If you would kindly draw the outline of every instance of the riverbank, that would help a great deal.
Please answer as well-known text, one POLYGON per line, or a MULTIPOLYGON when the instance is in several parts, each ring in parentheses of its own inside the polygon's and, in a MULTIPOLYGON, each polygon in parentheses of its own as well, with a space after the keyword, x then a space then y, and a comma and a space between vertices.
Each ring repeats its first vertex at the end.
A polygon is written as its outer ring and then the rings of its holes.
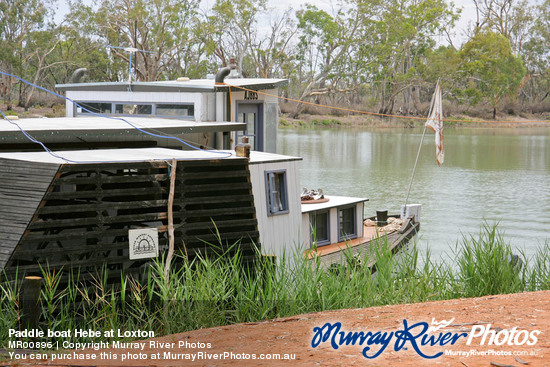
MULTIPOLYGON (((385 117, 367 114, 356 114, 336 115, 303 113, 297 118, 292 118, 290 113, 281 113, 279 123, 279 127, 343 127, 390 128, 409 128, 422 127, 425 122, 425 117, 419 116, 385 117)), ((446 117, 445 127, 491 128, 506 127, 510 128, 535 127, 550 127, 550 115, 524 114, 520 116, 512 115, 501 115, 495 120, 464 115, 446 117)), ((65 116, 65 106, 61 104, 55 104, 51 107, 37 105, 30 107, 26 112, 23 107, 14 106, 7 112, 5 104, 0 104, 0 109, 7 115, 14 115, 20 118, 49 118, 65 116)))
MULTIPOLYGON (((355 127, 378 128, 411 128, 422 127, 427 119, 419 116, 387 117, 382 117, 374 115, 345 115, 341 116, 325 115, 302 114, 297 118, 292 118, 290 114, 283 113, 280 117, 279 127, 302 127, 306 128, 319 127, 347 127, 351 128, 355 127)), ((550 119, 546 119, 549 116, 528 115, 520 116, 507 115, 498 117, 497 120, 486 120, 479 118, 475 118, 464 115, 452 117, 447 117, 444 123, 446 127, 461 128, 459 127, 478 128, 497 128, 501 127, 514 128, 537 127, 550 127, 550 119)))
MULTIPOLYGON (((49 273, 44 269, 41 302, 43 320, 39 326, 49 336, 39 341, 48 342, 43 348, 50 352, 76 348, 69 343, 100 343, 101 348, 113 347, 123 342, 152 334, 165 344, 175 335, 202 335, 200 330, 212 328, 225 335, 213 344, 220 352, 233 351, 243 353, 239 328, 244 325, 254 338, 263 331, 248 326, 266 324, 264 320, 307 321, 300 315, 328 315, 325 319, 312 318, 310 322, 298 323, 294 331, 288 323, 289 339, 295 334, 297 339, 292 346, 309 356, 323 350, 338 356, 342 351, 331 349, 324 344, 314 351, 310 349, 312 328, 323 320, 346 323, 346 329, 371 326, 358 324, 355 310, 376 310, 397 306, 394 316, 384 319, 383 329, 404 326, 404 318, 411 323, 458 319, 463 308, 454 309, 454 300, 478 297, 493 299, 494 295, 533 292, 544 295, 543 299, 532 304, 534 314, 539 308, 550 311, 548 292, 550 285, 550 244, 545 245, 534 258, 516 258, 495 227, 486 227, 479 237, 464 240, 452 264, 435 264, 428 255, 421 258, 414 247, 396 258, 384 243, 379 243, 363 258, 347 257, 348 265, 326 270, 317 263, 298 255, 292 265, 282 260, 276 267, 270 262, 257 262, 253 272, 243 266, 238 254, 230 258, 204 259, 191 263, 181 259, 166 278, 164 263, 156 261, 143 277, 121 277, 122 284, 109 286, 106 278, 97 277, 93 282, 85 284, 74 277, 67 281, 67 286, 59 286, 63 276, 61 272, 49 273), (423 309, 418 313, 411 313, 411 304, 433 304, 440 300, 439 306, 423 309), (376 276, 372 276, 371 269, 361 266, 374 258, 376 262, 376 276), (87 330, 94 333, 94 338, 82 333, 70 330, 87 330), (355 314, 347 320, 346 311, 355 314)), ((0 284, 0 309, 5 320, 0 326, 0 347, 5 348, 16 340, 24 342, 28 336, 13 336, 13 330, 20 330, 19 322, 21 311, 14 300, 19 289, 19 284, 6 281, 0 284)), ((535 326, 531 320, 515 319, 503 325, 500 316, 509 309, 492 309, 500 318, 463 318, 460 323, 498 323, 500 329, 535 326)), ((263 349, 256 345, 256 353, 266 353, 285 348, 284 344, 263 349)), ((192 343, 207 342, 201 337, 183 339, 192 343)), ((15 359, 4 349, 0 359, 15 359)), ((522 302, 522 312, 528 312, 529 302, 522 302)), ((195 351, 212 352, 204 348, 186 347, 195 351)), ((382 312, 373 311, 373 318, 382 312)), ((25 345, 10 348, 30 348, 25 345)), ((111 364, 113 359, 103 360, 111 364)))
MULTIPOLYGON (((344 309, 312 313, 270 320, 210 328, 175 334, 143 341, 136 341, 128 346, 143 344, 143 349, 137 350, 133 347, 75 350, 74 355, 88 354, 87 360, 76 358, 65 360, 34 360, 26 359, 7 362, 11 366, 35 365, 78 366, 171 366, 182 364, 192 366, 271 366, 290 365, 311 366, 362 366, 369 362, 374 365, 413 367, 438 365, 467 367, 480 366, 550 366, 550 291, 533 292, 409 304, 353 309, 344 309), (455 344, 434 342, 432 346, 418 344, 418 351, 413 347, 411 341, 398 350, 395 335, 384 351, 369 361, 362 354, 366 345, 340 345, 337 350, 331 346, 330 337, 313 348, 314 328, 330 323, 340 322, 343 331, 354 332, 388 333, 404 330, 404 319, 410 325, 423 322, 435 326, 434 322, 447 322, 438 331, 432 331, 430 335, 455 335, 475 333, 469 345, 467 336, 461 336, 455 344), (433 359, 423 358, 418 352, 430 356, 441 355, 433 359), (490 331, 499 336, 491 342, 490 331), (484 341, 481 332, 490 330, 484 341), (523 342, 524 335, 529 335, 531 339, 527 342, 523 342)), ((367 355, 372 356, 381 349, 381 345, 374 343, 367 347, 367 355)))

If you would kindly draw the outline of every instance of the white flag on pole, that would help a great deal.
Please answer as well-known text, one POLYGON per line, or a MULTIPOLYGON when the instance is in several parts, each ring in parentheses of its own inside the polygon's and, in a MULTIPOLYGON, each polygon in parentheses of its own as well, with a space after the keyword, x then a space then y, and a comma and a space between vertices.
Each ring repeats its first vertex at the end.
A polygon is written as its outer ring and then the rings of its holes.
POLYGON ((441 88, 438 80, 432 101, 432 107, 431 112, 426 122, 426 126, 435 132, 436 158, 439 166, 444 162, 443 135, 443 122, 441 88))

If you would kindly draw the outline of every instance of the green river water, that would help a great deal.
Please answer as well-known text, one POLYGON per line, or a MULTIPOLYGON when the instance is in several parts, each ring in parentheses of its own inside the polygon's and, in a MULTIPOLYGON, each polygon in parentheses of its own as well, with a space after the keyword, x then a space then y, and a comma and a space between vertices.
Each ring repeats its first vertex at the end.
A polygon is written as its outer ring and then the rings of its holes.
MULTIPOLYGON (((445 162, 440 168, 435 161, 434 134, 428 130, 422 149, 410 196, 409 203, 422 203, 421 228, 418 244, 421 250, 430 249, 434 259, 448 259, 462 235, 478 234, 484 221, 490 224, 499 223, 499 227, 513 247, 529 256, 550 239, 550 128, 518 128, 466 129, 445 129, 445 162)), ((406 197, 406 193, 422 134, 422 129, 303 129, 285 128, 278 131, 278 153, 303 157, 301 168, 301 185, 310 188, 322 188, 326 194, 369 198, 365 211, 365 216, 375 215, 375 211, 387 209, 391 213, 398 213, 406 197)))

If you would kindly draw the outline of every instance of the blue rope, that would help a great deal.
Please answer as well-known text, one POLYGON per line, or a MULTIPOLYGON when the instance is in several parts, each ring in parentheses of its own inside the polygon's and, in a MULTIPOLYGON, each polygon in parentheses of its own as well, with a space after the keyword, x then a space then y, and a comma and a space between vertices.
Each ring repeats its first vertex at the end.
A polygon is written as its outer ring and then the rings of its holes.
MULTIPOLYGON (((177 137, 165 135, 155 134, 144 130, 135 125, 123 118, 110 116, 97 113, 86 108, 69 98, 61 95, 55 92, 34 84, 19 77, 11 74, 0 71, 1 75, 12 77, 24 83, 73 103, 87 112, 96 116, 109 119, 122 121, 124 122, 133 128, 145 134, 159 138, 175 140, 193 149, 201 151, 206 151, 190 144, 177 137)), ((95 162, 80 162, 67 159, 54 153, 41 142, 33 138, 23 129, 17 124, 9 120, 0 110, 0 114, 11 123, 17 126, 22 133, 30 140, 41 145, 45 151, 57 158, 63 159, 68 162, 77 163, 97 163, 95 162)), ((224 156, 221 158, 228 158, 232 156, 232 153, 225 152, 211 151, 209 149, 208 153, 219 154, 224 156)), ((195 158, 194 160, 203 160, 209 158, 195 158)))
POLYGON ((5 120, 6 120, 11 124, 16 126, 23 134, 29 140, 42 146, 45 151, 51 155, 57 158, 62 159, 68 162, 75 163, 83 163, 81 162, 74 161, 58 155, 45 146, 43 143, 37 140, 29 134, 23 129, 22 129, 20 125, 15 122, 11 120, 0 110, 0 113, 5 120))

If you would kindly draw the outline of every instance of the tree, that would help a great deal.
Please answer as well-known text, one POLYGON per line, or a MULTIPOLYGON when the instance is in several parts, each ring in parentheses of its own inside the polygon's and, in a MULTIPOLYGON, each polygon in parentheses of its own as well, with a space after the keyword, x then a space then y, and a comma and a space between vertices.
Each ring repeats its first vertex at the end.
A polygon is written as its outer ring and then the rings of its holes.
POLYGON ((402 95, 403 103, 402 113, 408 114, 419 110, 419 93, 421 82, 417 69, 417 65, 422 64, 428 52, 435 46, 434 37, 451 28, 458 17, 458 12, 443 0, 392 0, 384 2, 373 23, 361 32, 362 41, 360 57, 364 59, 365 73, 371 79, 379 99, 379 112, 385 114, 392 114, 398 97, 402 95))
POLYGON ((30 106, 31 100, 35 91, 36 87, 40 82, 44 72, 66 61, 60 60, 51 60, 50 56, 56 49, 60 42, 57 36, 57 29, 46 31, 37 31, 33 32, 27 37, 27 41, 25 45, 25 52, 26 56, 23 61, 22 65, 24 72, 28 79, 32 79, 32 85, 25 88, 28 89, 24 102, 24 107, 26 111, 30 106))
MULTIPOLYGON (((71 16, 72 24, 87 34, 100 40, 106 45, 121 47, 132 47, 149 52, 136 52, 132 63, 134 67, 137 80, 144 81, 153 81, 163 79, 174 65, 175 60, 181 59, 181 53, 193 52, 189 45, 198 42, 194 37, 193 29, 198 25, 197 11, 199 0, 153 0, 149 1, 141 0, 103 0, 96 11, 82 1, 74 6, 75 10, 71 16)), ((111 48, 112 55, 127 65, 130 61, 130 54, 119 49, 111 48)), ((123 79, 127 77, 117 68, 118 74, 114 78, 123 79)))
POLYGON ((530 29, 535 18, 536 11, 535 7, 529 4, 527 0, 474 0, 477 16, 477 22, 474 31, 474 35, 483 30, 490 30, 500 34, 509 39, 514 53, 520 54, 524 43, 530 34, 530 29))
POLYGON ((108 56, 108 51, 104 44, 92 39, 85 35, 81 35, 79 31, 70 25, 62 25, 52 37, 53 41, 57 42, 57 46, 47 57, 46 62, 50 65, 44 74, 43 81, 50 85, 69 83, 74 71, 79 68, 87 68, 84 78, 91 81, 112 81, 111 76, 111 70, 112 66, 108 56))
POLYGON ((464 45, 460 52, 461 64, 459 71, 466 80, 466 84, 462 92, 473 105, 484 99, 490 103, 493 109, 493 118, 496 118, 498 102, 505 96, 516 96, 522 80, 525 75, 526 71, 521 59, 513 55, 509 40, 501 34, 489 31, 483 31, 476 35, 464 45))
POLYGON ((296 25, 291 16, 290 10, 286 10, 282 16, 271 19, 269 32, 266 32, 265 36, 261 37, 256 34, 253 38, 250 47, 250 56, 251 62, 255 70, 255 76, 266 78, 270 78, 276 76, 285 77, 285 73, 284 69, 289 67, 292 55, 288 54, 292 40, 297 31, 296 25))
MULTIPOLYGON (((26 47, 34 32, 44 29, 47 26, 46 21, 48 5, 45 1, 39 0, 2 0, 0 3, 0 68, 10 74, 26 77, 24 76, 25 63, 29 57, 28 52, 36 52, 32 47, 26 47)), ((11 109, 11 101, 16 83, 16 79, 2 75, 0 79, 0 91, 3 98, 7 100, 8 109, 11 109)), ((22 102, 22 96, 26 87, 20 85, 19 89, 20 103, 22 102)))
POLYGON ((244 75, 250 73, 243 68, 245 57, 250 56, 253 43, 257 35, 257 17, 266 10, 266 0, 217 0, 212 9, 211 13, 207 18, 210 25, 210 31, 207 36, 213 55, 220 61, 223 66, 228 65, 231 58, 235 58, 237 69, 241 71, 244 75))
MULTIPOLYGON (((351 59, 350 54, 357 41, 358 31, 363 23, 368 19, 369 8, 364 7, 359 3, 351 1, 341 4, 341 8, 332 15, 312 5, 307 5, 306 8, 297 12, 299 37, 294 78, 299 100, 305 100, 311 97, 315 97, 315 102, 320 103, 320 96, 332 95, 336 93, 344 93, 348 91, 346 80, 349 76, 348 63, 351 59)), ((304 108, 304 104, 299 104, 292 115, 297 116, 304 108)))
POLYGON ((524 44, 522 50, 522 55, 530 77, 529 81, 530 87, 525 94, 532 103, 539 103, 546 99, 550 94, 550 4, 550 0, 546 0, 541 5, 537 6, 536 11, 537 16, 529 30, 530 37, 524 44))

